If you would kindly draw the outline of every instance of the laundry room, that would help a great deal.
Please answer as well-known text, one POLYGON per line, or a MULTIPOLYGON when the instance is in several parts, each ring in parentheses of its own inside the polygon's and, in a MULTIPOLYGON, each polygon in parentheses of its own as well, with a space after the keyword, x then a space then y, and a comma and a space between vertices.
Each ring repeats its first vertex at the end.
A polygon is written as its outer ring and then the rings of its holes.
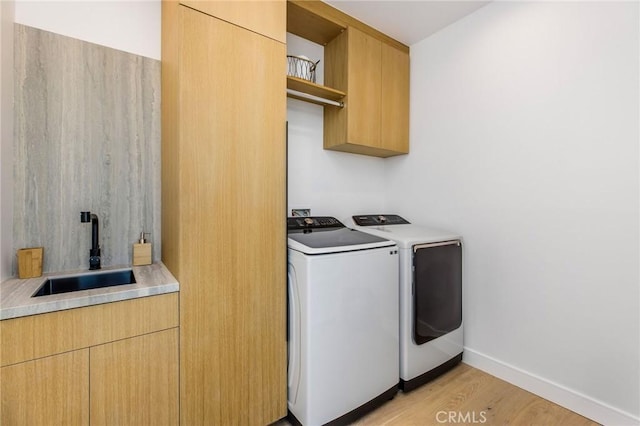
MULTIPOLYGON (((604 424, 632 424, 637 421, 639 384, 638 291, 638 8, 628 3, 570 2, 494 2, 410 46, 410 153, 384 159, 323 149, 323 110, 329 108, 290 98, 287 104, 288 136, 288 215, 294 209, 309 208, 312 215, 334 216, 342 221, 359 214, 397 214, 414 223, 453 231, 463 236, 465 264, 463 292, 464 362, 604 424)), ((288 53, 322 61, 317 65, 317 81, 323 82, 323 47, 288 33, 288 53)))
POLYGON ((178 0, 76 1, 0 0, 0 346, 0 424, 27 424, 316 425, 328 423, 364 425, 520 424, 639 426, 640 418, 640 1, 587 1, 286 0, 270 2, 178 0), (376 85, 399 83, 406 106, 385 90, 361 97, 359 108, 374 111, 355 124, 362 133, 386 124, 379 141, 401 140, 400 146, 344 146, 335 127, 356 101, 344 87, 344 77, 368 89, 372 73, 347 60, 365 52, 370 38, 381 43, 376 85), (95 276, 96 252, 105 271, 127 269, 126 283, 84 288, 80 284, 53 295, 55 278, 95 276), (312 65, 314 84, 291 83, 323 99, 288 92, 285 56, 297 57, 292 74, 312 65), (408 81, 393 65, 387 46, 407 55, 408 81), (421 282, 433 273, 444 286, 425 292, 421 282), (331 33, 330 40, 312 40, 316 25, 331 33), (24 249, 29 256, 27 274, 20 268, 24 249), (305 279, 317 286, 290 286, 305 279))

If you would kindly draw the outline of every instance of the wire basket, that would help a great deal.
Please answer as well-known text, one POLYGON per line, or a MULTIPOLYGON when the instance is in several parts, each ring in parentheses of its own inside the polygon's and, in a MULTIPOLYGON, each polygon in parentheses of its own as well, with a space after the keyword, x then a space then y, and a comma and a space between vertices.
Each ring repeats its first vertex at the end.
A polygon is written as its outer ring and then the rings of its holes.
POLYGON ((287 55, 287 59, 288 67, 287 75, 299 78, 316 83, 316 70, 317 64, 321 61, 314 62, 303 56, 287 55))

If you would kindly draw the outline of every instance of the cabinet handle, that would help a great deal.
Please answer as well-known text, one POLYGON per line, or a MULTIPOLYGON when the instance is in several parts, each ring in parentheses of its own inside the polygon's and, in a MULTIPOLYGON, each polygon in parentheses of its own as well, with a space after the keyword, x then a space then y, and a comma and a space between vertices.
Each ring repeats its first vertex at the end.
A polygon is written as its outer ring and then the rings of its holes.
POLYGON ((450 241, 431 243, 415 245, 413 247, 414 254, 417 250, 425 248, 430 248, 442 246, 453 245, 461 246, 461 242, 458 240, 453 240, 455 241, 450 241))

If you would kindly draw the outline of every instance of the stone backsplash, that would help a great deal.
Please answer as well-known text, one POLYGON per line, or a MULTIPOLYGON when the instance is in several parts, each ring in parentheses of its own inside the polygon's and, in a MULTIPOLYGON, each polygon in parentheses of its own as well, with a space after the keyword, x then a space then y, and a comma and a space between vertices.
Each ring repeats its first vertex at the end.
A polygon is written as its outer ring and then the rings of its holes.
POLYGON ((90 211, 99 217, 103 266, 131 264, 133 245, 141 231, 150 232, 154 262, 160 257, 160 61, 124 52, 22 25, 14 24, 14 89, 14 248, 44 246, 44 273, 88 268, 88 259, 91 242, 91 225, 80 221, 80 211, 90 211))

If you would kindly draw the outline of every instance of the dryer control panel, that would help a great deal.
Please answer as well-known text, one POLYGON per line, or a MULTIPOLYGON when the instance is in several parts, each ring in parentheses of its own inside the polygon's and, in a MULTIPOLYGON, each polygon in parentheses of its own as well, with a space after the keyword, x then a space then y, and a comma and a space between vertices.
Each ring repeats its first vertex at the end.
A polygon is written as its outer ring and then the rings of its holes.
POLYGON ((357 226, 376 226, 391 225, 410 224, 410 222, 398 215, 375 214, 371 215, 362 215, 352 216, 352 217, 357 226))
POLYGON ((287 229, 290 230, 310 229, 329 228, 341 228, 346 227, 339 221, 333 217, 328 217, 323 216, 319 217, 291 217, 287 218, 287 229))

